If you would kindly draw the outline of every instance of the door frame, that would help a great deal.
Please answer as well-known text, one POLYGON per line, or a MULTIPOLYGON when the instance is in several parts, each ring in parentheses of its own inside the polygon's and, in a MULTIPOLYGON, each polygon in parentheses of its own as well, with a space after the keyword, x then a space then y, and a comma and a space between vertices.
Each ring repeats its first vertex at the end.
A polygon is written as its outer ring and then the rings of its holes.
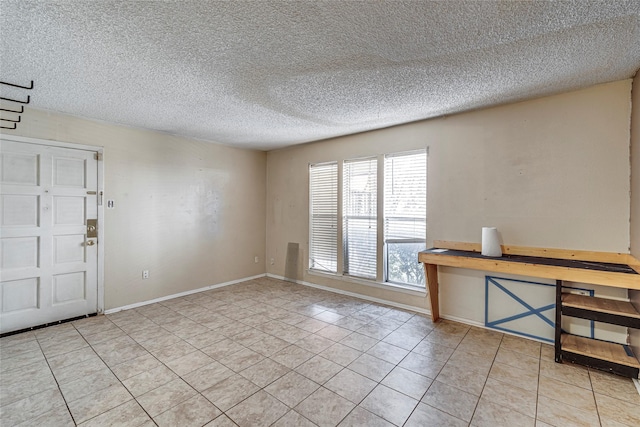
POLYGON ((74 143, 17 136, 4 134, 0 134, 0 140, 10 141, 38 145, 48 146, 86 151, 97 153, 98 157, 97 164, 97 175, 98 195, 97 218, 98 222, 97 267, 97 314, 104 314, 104 264, 105 242, 104 237, 105 233, 104 208, 104 162, 103 157, 104 147, 74 143))

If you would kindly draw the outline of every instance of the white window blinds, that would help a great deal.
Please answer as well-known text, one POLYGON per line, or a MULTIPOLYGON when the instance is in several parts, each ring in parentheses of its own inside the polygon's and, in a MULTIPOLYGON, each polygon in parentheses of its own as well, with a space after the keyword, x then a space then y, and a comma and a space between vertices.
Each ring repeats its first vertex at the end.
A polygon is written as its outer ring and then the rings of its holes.
POLYGON ((385 266, 386 281, 419 286, 424 286, 424 275, 422 266, 417 262, 418 252, 425 249, 426 239, 426 188, 427 168, 426 150, 415 152, 385 155, 384 174, 384 236, 386 261, 385 266))
POLYGON ((338 200, 337 192, 338 178, 337 162, 310 165, 309 171, 310 181, 310 228, 309 269, 337 273, 337 234, 338 200))
POLYGON ((376 279, 377 239, 377 158, 370 158, 344 162, 343 203, 344 273, 353 276, 372 279, 376 279))

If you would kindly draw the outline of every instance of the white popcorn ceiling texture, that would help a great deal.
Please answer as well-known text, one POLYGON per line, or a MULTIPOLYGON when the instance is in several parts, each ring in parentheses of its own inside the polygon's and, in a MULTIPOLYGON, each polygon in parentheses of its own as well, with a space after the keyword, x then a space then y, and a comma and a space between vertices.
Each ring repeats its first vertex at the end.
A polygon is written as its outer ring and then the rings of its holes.
MULTIPOLYGON (((20 83, 35 80, 36 87, 32 92, 32 107, 249 148, 266 150, 561 92, 632 77, 640 66, 640 1, 438 1, 180 1, 160 2, 126 1, 1 1, 0 6, 0 80, 20 83)), ((13 95, 12 91, 2 87, 3 94, 13 95)))

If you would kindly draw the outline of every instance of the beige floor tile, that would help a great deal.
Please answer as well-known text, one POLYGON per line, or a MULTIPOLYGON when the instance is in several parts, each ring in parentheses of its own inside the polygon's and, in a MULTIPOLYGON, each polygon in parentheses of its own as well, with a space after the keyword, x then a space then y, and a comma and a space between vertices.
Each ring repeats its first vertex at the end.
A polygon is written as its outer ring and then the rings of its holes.
POLYGON ((85 361, 58 369, 54 375, 58 384, 65 384, 91 375, 101 371, 110 369, 98 358, 92 358, 85 361))
POLYGON ((339 343, 334 343, 334 344, 319 354, 321 356, 338 364, 345 367, 362 355, 362 352, 352 348, 339 343))
POLYGON ((218 383, 214 386, 202 392, 202 395, 210 401, 217 407, 223 411, 226 411, 239 403, 258 391, 260 388, 248 380, 237 374, 235 374, 218 383))
POLYGON ((431 386, 422 399, 422 402, 427 404, 432 407, 437 409, 459 419, 469 422, 473 416, 479 397, 438 381, 434 381, 431 386))
POLYGON ((328 360, 320 356, 315 356, 306 362, 297 367, 295 371, 301 374, 319 384, 323 384, 341 370, 342 370, 342 366, 328 360))
POLYGON ((491 368, 489 375, 489 377, 505 383, 510 384, 523 389, 533 391, 537 391, 538 383, 538 376, 537 372, 519 370, 507 365, 495 362, 491 368))
POLYGON ((453 353, 455 348, 445 346, 423 339, 412 351, 428 358, 439 361, 446 362, 453 353))
POLYGON ((479 402, 471 422, 471 426, 478 427, 512 426, 525 427, 535 427, 535 419, 500 405, 481 398, 479 402))
MULTIPOLYGON (((482 393, 482 398, 493 403, 518 412, 531 417, 536 417, 536 411, 537 395, 535 391, 526 390, 518 387, 489 378, 482 393)), ((542 384, 540 389, 542 392, 542 384)))
POLYGON ((315 427, 316 425, 295 411, 291 410, 277 421, 277 422, 273 424, 273 427, 315 427))
POLYGON ((324 384, 326 385, 323 386, 332 391, 356 404, 360 403, 376 386, 377 382, 371 380, 349 369, 344 369, 324 384))
POLYGON ((239 373, 241 375, 260 387, 263 388, 270 384, 290 371, 289 368, 270 359, 265 359, 239 373))
POLYGON ((245 349, 245 347, 238 343, 228 338, 226 338, 209 346, 202 348, 201 351, 211 357, 215 360, 219 361, 224 358, 233 355, 233 354, 245 349))
POLYGON ((178 426, 183 427, 199 427, 218 417, 222 412, 200 394, 199 394, 154 417, 154 421, 161 427, 165 426, 168 427, 178 426))
POLYGON ((144 354, 144 355, 111 367, 112 372, 122 381, 150 370, 158 367, 162 365, 154 356, 149 353, 144 354))
POLYGON ((433 379, 437 377, 440 372, 445 365, 446 361, 433 359, 424 356, 417 353, 411 352, 399 363, 399 366, 425 376, 433 379))
POLYGON ((89 394, 79 399, 67 403, 70 411, 76 423, 81 423, 99 415, 128 401, 134 399, 123 385, 119 384, 115 384, 106 388, 89 394))
MULTIPOLYGON (((37 417, 17 425, 19 427, 27 427, 31 426, 46 427, 72 427, 76 426, 65 404, 61 406, 57 406, 37 417)), ((1 420, 0 425, 3 425, 1 420)))
POLYGON ((165 362, 166 366, 179 375, 183 376, 195 370, 215 362, 212 358, 200 351, 194 351, 184 356, 165 362))
POLYGON ((143 347, 127 336, 110 341, 97 344, 93 346, 93 350, 98 354, 107 365, 111 367, 124 362, 144 355, 148 353, 143 347))
POLYGON ((58 407, 66 406, 65 402, 59 390, 55 388, 33 394, 23 399, 17 400, 0 407, 0 425, 5 426, 15 425, 35 419, 49 411, 53 410, 58 407))
POLYGON ((393 427, 393 424, 374 414, 358 406, 356 406, 338 426, 341 427, 360 427, 364 426, 371 427, 393 427))
POLYGON ((183 376, 183 379, 190 385, 198 391, 202 391, 209 388, 235 374, 233 371, 220 363, 214 361, 214 362, 189 373, 183 376))
POLYGON ((538 396, 537 419, 557 427, 579 427, 600 426, 598 415, 590 411, 585 411, 575 408, 568 409, 566 405, 558 401, 556 401, 544 396, 538 396))
POLYGON ((414 427, 437 426, 462 427, 469 425, 464 421, 456 418, 437 409, 423 403, 419 403, 403 427, 414 427))
POLYGON ((547 377, 541 375, 539 382, 539 395, 561 402, 584 411, 596 412, 596 407, 593 392, 589 390, 547 377))
POLYGON ((249 329, 241 333, 234 335, 232 338, 234 341, 248 348, 250 345, 270 336, 263 332, 258 329, 253 328, 249 328, 249 329))
POLYGON ((99 357, 91 347, 86 347, 81 349, 72 351, 63 355, 47 358, 47 361, 54 374, 65 367, 86 361, 90 359, 101 360, 99 357))
POLYGON ((590 370, 589 372, 593 389, 595 393, 604 395, 629 402, 640 406, 640 395, 633 382, 631 379, 612 374, 605 372, 590 370))
POLYGON ((336 426, 355 406, 353 403, 331 391, 322 387, 316 391, 295 407, 295 411, 299 413, 319 426, 336 426))
POLYGON ((463 367, 477 367, 477 368, 489 370, 494 361, 494 355, 488 356, 484 355, 480 355, 476 353, 471 353, 464 350, 458 347, 450 357, 447 362, 447 364, 452 365, 463 367))
POLYGON ((636 426, 640 425, 640 405, 633 403, 613 398, 612 397, 596 393, 595 397, 599 413, 602 419, 614 421, 627 426, 636 426))
POLYGON ((296 327, 300 328, 308 332, 315 333, 326 327, 330 325, 330 324, 317 319, 307 318, 301 322, 296 324, 296 327))
POLYGON ((181 379, 176 379, 137 397, 137 401, 152 418, 196 395, 196 391, 181 379))
POLYGON ((277 426, 324 424, 387 426, 392 424, 355 403, 366 401, 371 410, 386 411, 394 395, 422 400, 408 418, 406 426, 486 424, 530 425, 535 414, 537 427, 585 425, 621 426, 640 425, 640 399, 631 380, 571 364, 554 364, 554 346, 446 320, 433 324, 428 317, 266 277, 105 316, 89 318, 0 339, 0 425, 73 425, 73 421, 90 425, 126 425, 148 427, 156 425, 122 384, 126 384, 161 424, 199 425, 220 426, 237 425, 218 410, 235 411, 251 423, 275 422, 277 426), (271 418, 236 409, 248 401, 282 403, 282 410, 271 418), (220 363, 220 359, 241 372, 242 376, 220 363), (67 409, 58 385, 67 398, 71 412, 67 409), (290 408, 306 409, 307 415, 290 408), (377 399, 385 404, 371 404, 377 399))
POLYGON ((49 367, 45 361, 41 361, 3 373, 0 377, 0 406, 4 406, 11 403, 28 397, 37 392, 57 388, 57 385, 49 367))
POLYGON ((404 349, 410 351, 414 348, 421 342, 424 337, 424 334, 417 335, 413 333, 402 332, 398 329, 385 337, 383 340, 385 342, 404 349))
POLYGON ((538 373, 540 364, 540 359, 524 355, 524 354, 512 351, 505 348, 500 348, 496 356, 495 361, 505 365, 507 365, 520 370, 524 370, 538 373))
POLYGON ((139 404, 135 400, 131 400, 91 419, 80 425, 82 427, 92 427, 123 426, 132 427, 139 426, 145 422, 151 420, 139 404))
POLYGON ((212 345, 227 338, 221 333, 209 330, 206 331, 206 332, 188 337, 184 338, 184 340, 196 348, 201 349, 212 345))
POLYGON ((241 426, 269 426, 288 412, 289 408, 285 405, 267 393, 261 390, 251 396, 234 407, 225 414, 237 424, 241 426))
POLYGON ((122 382, 122 383, 135 398, 165 384, 178 378, 176 374, 164 365, 162 365, 155 368, 132 377, 122 382))
POLYGON ((540 361, 540 375, 558 380, 576 386, 591 390, 591 383, 588 369, 584 366, 567 363, 558 363, 547 361, 540 361))
POLYGON ((466 329, 453 330, 449 331, 444 328, 440 327, 432 330, 424 339, 435 344, 454 348, 458 346, 464 337, 467 331, 466 329))
POLYGON ((409 417, 418 403, 418 401, 383 385, 378 385, 362 402, 360 406, 369 411, 398 426, 402 425, 409 417))
POLYGON ((348 365, 348 368, 360 374, 377 382, 379 382, 394 368, 393 364, 377 358, 368 354, 363 354, 357 359, 355 361, 348 365))
POLYGON ((258 353, 266 357, 270 357, 284 349, 290 345, 289 343, 276 337, 268 335, 268 336, 261 340, 249 346, 249 348, 258 353))
POLYGON ((437 381, 457 388, 477 396, 480 396, 488 375, 488 373, 485 368, 471 367, 463 367, 455 365, 452 365, 447 362, 436 378, 437 381))
POLYGON ((393 332, 393 329, 387 329, 383 327, 379 327, 378 325, 374 324, 368 324, 356 330, 356 332, 363 335, 368 336, 377 340, 381 340, 383 339, 393 332))
POLYGON ((541 346, 541 354, 540 359, 542 360, 551 361, 551 362, 555 361, 555 350, 553 345, 543 344, 541 346))
POLYGON ((181 340, 180 342, 171 345, 157 350, 150 351, 157 359, 166 364, 171 361, 185 356, 193 352, 197 351, 197 349, 186 342, 181 340))
POLYGON ((288 406, 292 408, 294 407, 320 387, 320 385, 293 371, 288 373, 274 382, 267 386, 264 390, 272 395, 288 406))
POLYGON ((355 349, 359 351, 366 352, 379 341, 375 339, 355 332, 340 340, 340 343, 355 349))
POLYGON ((320 353, 328 348, 334 344, 334 341, 315 334, 312 334, 296 342, 295 345, 316 354, 320 353))
POLYGON ((102 342, 109 341, 113 339, 119 338, 125 335, 125 332, 118 328, 114 326, 114 328, 104 332, 99 332, 94 334, 88 335, 84 335, 84 339, 86 340, 89 345, 94 345, 102 342))
POLYGON ((292 369, 296 368, 313 357, 314 357, 314 354, 306 350, 294 345, 289 345, 289 346, 279 351, 272 356, 271 355, 271 359, 279 363, 292 369))
POLYGON ((237 427, 237 425, 229 418, 225 415, 224 414, 219 416, 211 422, 207 423, 204 427, 237 427))
POLYGON ((338 342, 353 332, 351 330, 334 325, 330 325, 318 331, 316 334, 324 337, 336 342, 338 342))
POLYGON ((71 402, 84 397, 88 394, 115 385, 120 385, 119 381, 109 369, 102 369, 92 374, 64 384, 60 384, 60 389, 66 401, 71 402))
POLYGON ((528 339, 505 334, 499 347, 519 353, 523 354, 530 357, 539 358, 541 349, 541 343, 528 339))
POLYGON ((409 396, 415 399, 420 400, 432 383, 433 380, 429 378, 408 370, 401 367, 396 367, 387 375, 381 383, 393 389, 409 396))
POLYGON ((4 358, 0 359, 0 376, 12 370, 22 368, 35 363, 44 361, 45 359, 44 355, 39 348, 32 351, 25 352, 20 355, 16 357, 4 358))
POLYGON ((389 344, 385 342, 379 342, 366 352, 366 353, 393 364, 396 365, 402 361, 409 353, 409 351, 399 347, 389 344))
POLYGON ((265 357, 260 354, 253 351, 247 348, 243 348, 245 349, 239 351, 224 358, 220 359, 220 362, 237 373, 265 359, 265 357))

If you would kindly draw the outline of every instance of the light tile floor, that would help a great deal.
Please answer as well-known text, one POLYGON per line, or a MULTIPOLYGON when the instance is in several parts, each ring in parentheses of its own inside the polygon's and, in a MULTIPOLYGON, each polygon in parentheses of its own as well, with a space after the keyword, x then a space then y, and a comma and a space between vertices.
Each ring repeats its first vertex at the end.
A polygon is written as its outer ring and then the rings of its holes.
POLYGON ((630 380, 577 366, 554 363, 552 346, 448 321, 433 324, 426 316, 269 278, 264 278, 100 317, 94 317, 0 339, 0 424, 4 427, 16 425, 49 426, 236 426, 446 426, 640 426, 640 397, 630 380))

